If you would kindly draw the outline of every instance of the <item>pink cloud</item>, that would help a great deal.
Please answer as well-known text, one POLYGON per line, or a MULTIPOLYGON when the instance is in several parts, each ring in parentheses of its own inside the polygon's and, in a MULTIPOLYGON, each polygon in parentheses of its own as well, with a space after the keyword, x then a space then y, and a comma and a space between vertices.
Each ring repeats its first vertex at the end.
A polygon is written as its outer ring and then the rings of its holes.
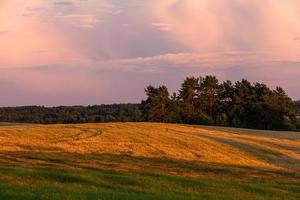
POLYGON ((238 51, 265 51, 283 59, 300 59, 300 45, 293 40, 300 32, 300 2, 296 0, 275 1, 257 0, 246 1, 244 0, 183 0, 167 0, 165 1, 155 1, 152 8, 152 15, 156 21, 166 24, 173 24, 173 30, 171 33, 176 40, 200 53, 215 52, 238 51))

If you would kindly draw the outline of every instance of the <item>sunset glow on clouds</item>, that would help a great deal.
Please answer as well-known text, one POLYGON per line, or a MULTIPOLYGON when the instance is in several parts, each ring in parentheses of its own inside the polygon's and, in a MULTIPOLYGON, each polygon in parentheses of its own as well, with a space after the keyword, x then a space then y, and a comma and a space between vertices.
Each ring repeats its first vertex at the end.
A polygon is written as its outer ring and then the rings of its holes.
POLYGON ((231 51, 238 52, 242 51, 251 52, 263 52, 275 57, 283 59, 299 59, 300 46, 295 40, 300 31, 300 5, 299 1, 288 0, 284 1, 278 1, 256 0, 249 1, 245 0, 220 0, 216 1, 206 0, 188 0, 184 1, 170 0, 163 3, 157 3, 155 15, 160 20, 173 25, 173 30, 174 38, 178 38, 178 41, 187 45, 197 52, 202 53, 231 51))
POLYGON ((174 91, 186 75, 199 75, 216 74, 221 80, 230 79, 235 80, 246 78, 252 81, 261 81, 274 86, 281 85, 294 99, 300 99, 299 87, 300 79, 300 2, 295 0, 135 0, 1 0, 0 4, 0 90, 2 94, 0 105, 46 104, 51 105, 92 104, 122 102, 139 102, 144 95, 143 88, 149 84, 165 84, 174 91))

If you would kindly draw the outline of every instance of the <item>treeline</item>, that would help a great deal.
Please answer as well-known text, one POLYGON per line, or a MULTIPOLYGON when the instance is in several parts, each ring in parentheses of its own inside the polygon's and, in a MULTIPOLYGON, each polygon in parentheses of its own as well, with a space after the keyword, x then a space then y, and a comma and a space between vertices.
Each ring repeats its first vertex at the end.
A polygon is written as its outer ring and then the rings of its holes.
POLYGON ((300 116, 300 100, 295 102, 295 107, 297 115, 300 116))
POLYGON ((6 107, 0 108, 0 122, 52 124, 86 123, 109 122, 137 122, 142 121, 212 125, 273 130, 300 130, 300 101, 294 102, 288 96, 282 88, 271 89, 263 83, 251 83, 244 79, 234 83, 227 81, 220 83, 218 79, 214 76, 198 77, 189 77, 185 79, 177 93, 170 94, 166 86, 153 87, 149 85, 146 90, 147 99, 142 101, 141 104, 121 104, 105 105, 83 106, 67 106, 53 107, 35 106, 13 107, 6 107))
POLYGON ((295 102, 295 106, 297 117, 297 130, 300 130, 300 100, 295 102))
POLYGON ((141 120, 141 113, 139 104, 115 104, 111 105, 107 105, 83 106, 73 106, 65 107, 67 106, 55 107, 32 106, 16 107, 10 107, 0 108, 0 121, 3 122, 33 123, 46 124, 58 124, 81 123, 111 122, 129 122, 127 121, 135 122, 141 120))
POLYGON ((295 103, 288 96, 282 88, 271 89, 266 85, 262 83, 251 83, 244 79, 234 83, 227 81, 220 83, 218 79, 214 76, 207 76, 198 78, 192 77, 188 77, 182 84, 178 92, 170 95, 166 86, 153 87, 149 85, 146 89, 147 100, 142 101, 141 107, 143 118, 147 121, 176 123, 199 124, 225 126, 260 129, 271 130, 295 130, 297 125, 297 121, 295 109, 295 103))

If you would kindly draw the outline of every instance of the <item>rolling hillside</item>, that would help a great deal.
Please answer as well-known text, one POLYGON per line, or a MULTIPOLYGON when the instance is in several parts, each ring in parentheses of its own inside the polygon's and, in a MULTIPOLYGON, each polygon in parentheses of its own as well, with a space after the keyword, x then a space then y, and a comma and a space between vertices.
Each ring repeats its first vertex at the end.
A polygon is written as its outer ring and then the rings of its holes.
POLYGON ((3 124, 0 128, 0 199, 145 199, 300 199, 300 134, 296 132, 277 132, 227 128, 147 123, 108 123, 104 124, 57 125, 21 125, 3 124))

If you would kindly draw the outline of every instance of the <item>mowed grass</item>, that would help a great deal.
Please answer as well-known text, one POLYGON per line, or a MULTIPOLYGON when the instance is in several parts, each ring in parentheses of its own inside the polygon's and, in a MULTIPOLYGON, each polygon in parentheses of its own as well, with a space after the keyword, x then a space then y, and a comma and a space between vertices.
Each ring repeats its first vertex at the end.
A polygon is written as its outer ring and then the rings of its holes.
POLYGON ((110 171, 100 170, 87 170, 79 169, 73 170, 43 169, 33 169, 14 167, 2 167, 1 172, 2 180, 0 184, 0 199, 98 199, 150 199, 160 199, 164 200, 173 199, 267 199, 299 199, 300 185, 296 184, 283 184, 274 182, 253 180, 244 182, 238 180, 224 179, 225 180, 203 178, 199 179, 160 175, 110 171))
POLYGON ((45 126, 37 125, 4 125, 0 127, 0 199, 168 199, 292 199, 300 199, 300 133, 288 132, 275 132, 240 129, 147 123, 109 123, 107 124, 56 125, 45 126))

